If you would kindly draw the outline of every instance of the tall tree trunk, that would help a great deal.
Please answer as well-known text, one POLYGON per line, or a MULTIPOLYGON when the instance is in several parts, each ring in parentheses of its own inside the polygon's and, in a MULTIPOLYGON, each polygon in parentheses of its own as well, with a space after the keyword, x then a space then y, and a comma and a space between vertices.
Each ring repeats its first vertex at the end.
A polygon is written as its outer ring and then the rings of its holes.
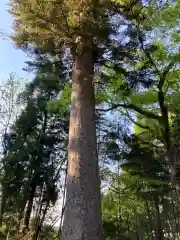
POLYGON ((172 234, 168 234, 171 235, 171 239, 175 240, 178 239, 178 236, 176 236, 176 231, 174 231, 174 226, 175 225, 171 224, 171 221, 169 216, 168 213, 166 217, 168 226, 168 232, 172 234))
POLYGON ((73 77, 71 100, 71 110, 69 130, 68 160, 67 181, 67 188, 66 201, 61 240, 99 240, 103 238, 102 229, 100 203, 100 184, 98 160, 97 152, 96 139, 95 110, 94 90, 93 81, 93 74, 94 62, 91 48, 87 49, 83 49, 81 55, 74 56, 73 77))
POLYGON ((17 232, 21 232, 22 228, 23 228, 23 225, 24 221, 23 223, 24 217, 24 211, 26 206, 27 200, 28 199, 24 199, 24 201, 22 201, 22 206, 19 210, 18 217, 18 223, 17 232))
POLYGON ((163 240, 164 238, 164 236, 162 226, 160 213, 159 204, 159 198, 156 196, 154 196, 154 202, 156 211, 157 221, 156 236, 156 240, 163 240))
POLYGON ((151 211, 149 207, 149 204, 147 199, 145 199, 145 203, 146 209, 148 216, 148 226, 150 238, 152 240, 154 239, 153 234, 153 226, 152 222, 151 211))
POLYGON ((170 197, 171 195, 171 199, 172 211, 174 220, 175 222, 176 232, 177 236, 180 231, 180 227, 179 229, 180 223, 178 215, 177 217, 176 207, 174 203, 174 198, 172 193, 171 191, 170 197))
POLYGON ((3 189, 2 187, 1 196, 0 211, 0 226, 2 226, 4 213, 5 209, 6 202, 5 199, 5 194, 3 189))
POLYGON ((24 222, 25 228, 29 228, 30 217, 31 215, 33 204, 33 202, 35 194, 36 187, 36 183, 35 179, 32 179, 31 185, 30 188, 28 203, 24 219, 24 222))
POLYGON ((169 68, 161 75, 160 80, 158 86, 158 101, 161 113, 161 117, 160 124, 161 124, 163 128, 164 144, 166 152, 167 159, 170 172, 171 181, 174 186, 176 191, 177 199, 180 205, 180 183, 177 178, 177 168, 178 156, 176 155, 176 151, 175 147, 172 143, 171 138, 171 133, 169 121, 169 113, 168 106, 165 101, 165 96, 163 91, 163 87, 166 80, 167 75, 170 70, 170 68, 169 68))
POLYGON ((42 218, 41 216, 42 208, 43 203, 41 201, 41 205, 38 216, 37 215, 37 219, 36 223, 37 221, 36 225, 38 225, 34 227, 36 227, 35 232, 33 235, 32 240, 37 240, 41 231, 41 229, 42 229, 46 214, 47 213, 50 202, 48 201, 46 204, 42 214, 42 218))
POLYGON ((24 188, 22 194, 23 195, 22 199, 18 204, 19 213, 18 214, 18 224, 17 231, 20 232, 22 231, 24 225, 24 221, 25 209, 27 204, 28 198, 28 193, 29 183, 27 180, 27 182, 24 186, 24 188))

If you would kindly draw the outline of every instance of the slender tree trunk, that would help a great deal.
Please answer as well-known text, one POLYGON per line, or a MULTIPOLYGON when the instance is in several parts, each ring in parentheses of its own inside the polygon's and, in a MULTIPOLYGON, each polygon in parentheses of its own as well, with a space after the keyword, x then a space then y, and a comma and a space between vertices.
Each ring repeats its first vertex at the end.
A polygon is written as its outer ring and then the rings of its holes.
POLYGON ((46 214, 48 210, 49 205, 49 201, 48 201, 45 206, 44 210, 43 211, 42 217, 41 218, 42 204, 41 202, 41 209, 40 209, 37 221, 37 224, 35 232, 32 238, 32 240, 37 240, 41 231, 45 218, 46 214))
POLYGON ((25 207, 27 202, 24 202, 22 203, 22 207, 19 211, 18 218, 18 223, 17 232, 21 232, 23 227, 24 213, 25 207))
POLYGON ((102 229, 100 203, 100 182, 98 160, 97 154, 96 137, 95 112, 94 90, 93 81, 93 71, 94 63, 92 55, 92 50, 90 49, 83 49, 81 55, 76 56, 74 57, 73 78, 71 100, 71 110, 69 130, 68 161, 66 205, 65 209, 61 240, 99 240, 103 238, 102 229))
POLYGON ((21 201, 19 203, 18 207, 19 211, 18 216, 18 224, 17 231, 20 232, 22 231, 24 223, 24 220, 25 208, 27 204, 28 198, 28 187, 29 184, 28 181, 24 187, 23 192, 23 197, 21 201))
POLYGON ((138 219, 136 215, 136 240, 140 240, 139 230, 138 223, 138 219))
POLYGON ((5 209, 6 202, 5 201, 5 195, 3 191, 3 188, 1 193, 2 195, 1 196, 0 211, 0 226, 2 226, 4 213, 5 209))
POLYGON ((161 119, 160 123, 163 127, 164 143, 164 147, 165 145, 167 159, 170 172, 171 181, 175 188, 178 202, 180 203, 180 184, 176 177, 177 171, 177 163, 179 159, 177 159, 175 148, 172 143, 171 138, 171 134, 169 120, 169 113, 168 106, 165 102, 165 97, 163 91, 163 86, 168 72, 161 76, 160 81, 158 85, 158 90, 159 88, 158 95, 158 102, 160 107, 161 115, 161 119))
POLYGON ((167 213, 166 220, 167 218, 168 228, 168 232, 172 233, 171 234, 171 238, 174 240, 178 239, 178 236, 176 236, 176 231, 174 231, 174 227, 172 226, 170 218, 168 214, 167 213))
POLYGON ((24 224, 26 228, 29 228, 30 217, 31 215, 33 204, 33 202, 35 194, 36 184, 36 182, 33 178, 30 188, 29 198, 27 207, 24 219, 24 224))
POLYGON ((152 222, 151 211, 149 207, 148 201, 146 200, 145 199, 145 204, 148 216, 148 224, 149 222, 148 226, 151 240, 154 240, 153 233, 153 226, 152 222))
POLYGON ((171 202, 173 214, 173 216, 175 223, 177 238, 178 236, 179 231, 180 233, 179 225, 180 227, 179 217, 177 217, 177 213, 175 209, 176 209, 176 207, 174 203, 173 196, 172 191, 170 197, 171 195, 171 202))
POLYGON ((154 198, 154 202, 156 211, 157 221, 156 236, 156 240, 163 240, 164 238, 164 236, 162 226, 160 212, 159 205, 159 201, 158 197, 155 196, 154 198))
POLYGON ((61 235, 62 228, 63 222, 64 213, 65 207, 66 193, 67 176, 67 165, 66 167, 65 181, 64 184, 63 197, 62 208, 61 212, 60 221, 58 233, 59 238, 61 235))

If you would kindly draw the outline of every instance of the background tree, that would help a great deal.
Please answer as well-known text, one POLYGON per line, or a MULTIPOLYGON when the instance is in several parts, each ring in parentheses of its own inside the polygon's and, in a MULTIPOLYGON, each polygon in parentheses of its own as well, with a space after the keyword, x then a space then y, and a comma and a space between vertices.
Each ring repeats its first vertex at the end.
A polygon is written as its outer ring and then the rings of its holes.
POLYGON ((25 229, 29 229, 30 217, 32 213, 34 203, 36 207, 36 229, 35 233, 36 235, 35 240, 40 232, 46 214, 50 206, 56 202, 58 192, 57 191, 57 186, 61 171, 61 167, 65 164, 67 131, 67 115, 64 111, 61 117, 54 112, 50 112, 49 106, 49 102, 52 98, 54 100, 59 93, 60 89, 60 81, 58 81, 57 76, 53 79, 53 69, 51 69, 51 74, 46 75, 42 72, 39 72, 33 82, 29 83, 24 91, 20 96, 21 100, 24 104, 24 109, 10 129, 4 137, 6 147, 4 156, 2 160, 3 165, 1 182, 2 186, 2 191, 6 204, 1 203, 3 207, 2 211, 2 217, 5 212, 13 212, 17 217, 18 221, 24 220, 25 229), (58 134, 60 130, 62 134, 58 134), (19 197, 17 200, 17 192, 19 197))

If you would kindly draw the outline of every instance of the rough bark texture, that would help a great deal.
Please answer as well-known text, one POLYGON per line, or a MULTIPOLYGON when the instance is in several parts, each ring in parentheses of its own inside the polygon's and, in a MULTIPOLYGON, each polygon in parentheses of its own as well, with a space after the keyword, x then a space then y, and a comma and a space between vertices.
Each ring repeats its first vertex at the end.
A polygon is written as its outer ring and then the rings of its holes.
POLYGON ((71 101, 71 110, 69 130, 68 162, 67 182, 66 205, 65 203, 64 221, 62 229, 62 233, 61 240, 99 240, 103 238, 102 233, 100 202, 100 185, 98 161, 96 145, 95 111, 93 78, 93 66, 94 64, 91 50, 85 49, 81 55, 74 57, 73 77, 71 101))

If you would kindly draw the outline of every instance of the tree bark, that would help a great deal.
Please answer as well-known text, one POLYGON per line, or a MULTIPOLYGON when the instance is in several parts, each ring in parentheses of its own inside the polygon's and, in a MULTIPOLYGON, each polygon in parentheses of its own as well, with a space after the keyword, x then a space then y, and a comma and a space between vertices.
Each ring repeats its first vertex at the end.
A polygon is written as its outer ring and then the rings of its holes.
POLYGON ((2 226, 4 213, 5 209, 6 202, 5 201, 5 194, 3 190, 3 188, 1 193, 2 195, 1 196, 0 211, 0 228, 2 226))
POLYGON ((178 160, 175 152, 175 148, 172 143, 171 138, 171 134, 169 120, 169 113, 168 106, 165 102, 165 96, 163 92, 163 86, 165 82, 167 74, 167 72, 165 72, 160 78, 160 80, 158 86, 159 91, 158 92, 158 101, 161 113, 161 118, 160 123, 163 127, 164 143, 165 148, 167 157, 170 174, 171 181, 175 188, 178 202, 180 203, 180 184, 177 179, 176 177, 177 171, 177 164, 178 160))
POLYGON ((93 85, 93 74, 94 62, 91 49, 83 49, 81 55, 74 55, 73 77, 71 99, 71 109, 69 131, 68 159, 67 182, 66 205, 65 206, 64 219, 61 240, 98 240, 103 239, 101 218, 100 195, 100 182, 98 160, 97 151, 96 136, 95 113, 94 86, 93 85))

